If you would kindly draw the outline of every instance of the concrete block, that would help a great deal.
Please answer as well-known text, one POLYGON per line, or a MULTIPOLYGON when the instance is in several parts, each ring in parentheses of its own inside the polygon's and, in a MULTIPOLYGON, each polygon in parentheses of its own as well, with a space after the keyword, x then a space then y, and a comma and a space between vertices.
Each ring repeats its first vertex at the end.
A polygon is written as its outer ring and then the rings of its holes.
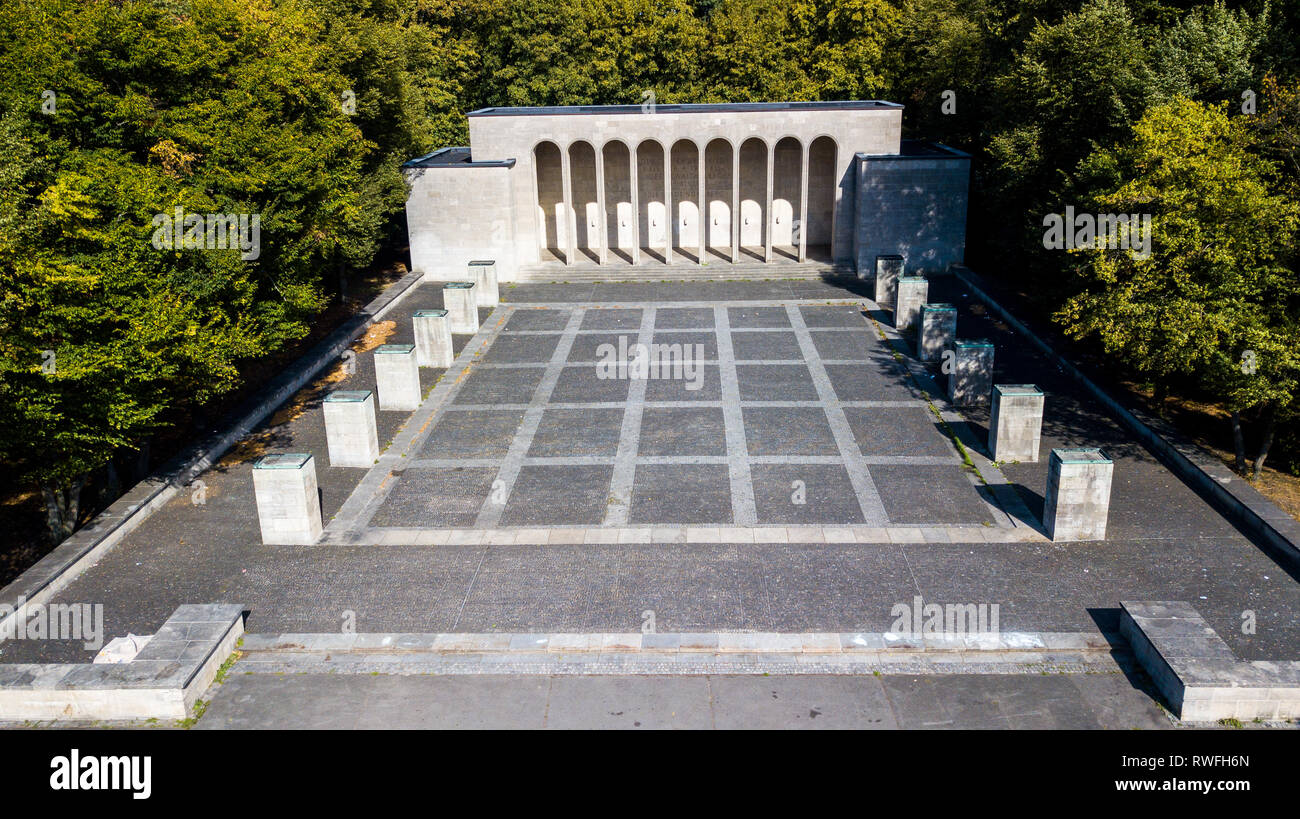
POLYGON ((427 309, 416 311, 413 316, 413 323, 417 354, 417 362, 419 367, 449 368, 453 362, 454 354, 451 329, 447 309, 427 309))
POLYGON ((919 322, 917 326, 918 334, 917 349, 919 359, 924 362, 940 361, 945 350, 950 348, 955 340, 957 313, 955 306, 943 303, 930 303, 921 305, 919 322))
POLYGON ((422 399, 418 362, 414 344, 388 344, 375 349, 374 358, 379 410, 413 411, 418 408, 422 399))
POLYGON ((928 280, 923 277, 905 277, 897 279, 896 305, 894 311, 894 320, 895 328, 901 332, 905 332, 918 325, 921 306, 925 303, 928 297, 928 280))
POLYGON ((479 307, 495 307, 499 301, 499 295, 498 274, 495 260, 473 260, 468 263, 468 270, 471 280, 475 282, 476 302, 479 307))
POLYGON ((994 385, 988 444, 993 460, 1004 462, 1038 462, 1045 394, 1034 385, 994 385))
POLYGON ((253 473, 256 502, 263 544, 304 545, 316 543, 323 531, 322 517, 314 458, 310 453, 288 453, 264 456, 254 464, 253 473))
POLYGON ((330 467, 358 467, 369 468, 379 457, 374 395, 370 390, 337 390, 328 394, 323 401, 323 409, 327 438, 330 467))
POLYGON ((898 279, 903 276, 904 258, 900 255, 882 255, 876 257, 875 282, 874 300, 880 305, 892 307, 895 303, 898 279))
POLYGON ((988 340, 969 340, 957 339, 953 346, 952 370, 948 379, 948 393, 950 401, 956 406, 973 406, 989 403, 991 396, 994 359, 994 345, 988 340))
POLYGON ((1049 474, 1044 507, 1044 523, 1052 541, 1102 540, 1105 536, 1114 463, 1098 449, 1092 448, 1052 449, 1049 459, 1049 474))
POLYGON ((477 288, 475 282, 447 282, 443 288, 443 298, 444 306, 447 311, 451 332, 461 334, 475 334, 479 328, 479 322, 477 310, 477 288))

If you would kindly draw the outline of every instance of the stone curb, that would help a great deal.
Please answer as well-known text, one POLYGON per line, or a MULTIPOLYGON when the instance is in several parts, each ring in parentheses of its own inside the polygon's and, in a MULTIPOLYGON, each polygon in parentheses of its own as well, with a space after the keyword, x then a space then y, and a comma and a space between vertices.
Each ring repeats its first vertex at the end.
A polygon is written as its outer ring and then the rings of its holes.
POLYGON ((752 544, 787 543, 827 544, 858 543, 901 544, 941 543, 1048 543, 1048 537, 1030 526, 903 526, 875 527, 855 525, 829 526, 722 526, 708 527, 655 525, 643 527, 486 528, 432 529, 393 527, 374 527, 361 530, 326 531, 321 543, 405 546, 551 545, 599 544, 736 543, 752 544))
POLYGON ((1210 722, 1227 719, 1250 720, 1280 720, 1300 718, 1300 661, 1241 661, 1189 603, 1177 601, 1156 602, 1121 602, 1121 633, 1129 642, 1137 659, 1147 671, 1180 719, 1190 722, 1210 722))
POLYGON ((0 720, 103 720, 184 719, 192 714, 194 704, 210 685, 243 633, 243 606, 229 604, 181 605, 132 661, 123 663, 85 664, 0 664, 0 720))
POLYGON ((1300 563, 1300 523, 1278 507, 1209 453, 1187 439, 1172 426, 1139 410, 1124 407, 989 295, 982 285, 982 278, 963 265, 954 265, 949 269, 973 294, 1009 325, 1036 346, 1103 405, 1180 478, 1209 497, 1225 516, 1262 539, 1295 565, 1300 563))
MULTIPOLYGON (((1004 632, 996 634, 946 635, 916 635, 895 633, 831 632, 787 633, 767 632, 629 633, 248 633, 240 649, 249 654, 417 654, 599 654, 606 653, 656 655, 701 654, 847 656, 879 657, 889 655, 956 655, 1008 653, 1110 654, 1121 642, 1119 635, 1094 632, 1004 632)), ((990 657, 983 662, 997 662, 990 657)))
MULTIPOLYGON (((216 463, 221 456, 351 346, 354 339, 396 305, 421 280, 423 272, 411 272, 393 284, 304 355, 230 416, 235 419, 223 432, 215 432, 172 459, 152 475, 131 488, 125 494, 0 591, 0 603, 16 610, 24 601, 29 606, 46 601, 104 555, 180 491, 192 479, 216 463)), ((0 617, 0 625, 14 616, 0 617)))

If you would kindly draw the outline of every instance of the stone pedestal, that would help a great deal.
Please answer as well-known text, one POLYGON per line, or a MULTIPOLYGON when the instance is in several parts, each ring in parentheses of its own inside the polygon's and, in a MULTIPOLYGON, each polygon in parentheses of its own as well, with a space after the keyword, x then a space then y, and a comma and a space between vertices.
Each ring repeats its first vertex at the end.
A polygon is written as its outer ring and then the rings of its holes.
POLYGON ((266 455, 257 461, 252 470, 258 516, 263 544, 279 545, 304 545, 316 543, 323 531, 322 517, 314 459, 310 453, 266 455))
POLYGON ((896 305, 894 311, 894 320, 895 328, 901 332, 905 332, 915 327, 919 321, 921 307, 926 301, 928 297, 928 280, 923 277, 905 277, 897 279, 897 286, 896 305))
POLYGON ((372 467, 379 456, 379 452, 373 392, 366 390, 339 390, 328 394, 322 403, 327 437, 330 467, 372 467))
POLYGON ((414 344, 392 344, 381 346, 375 350, 374 359, 379 410, 413 411, 418 408, 422 399, 418 364, 414 344))
POLYGON ((477 288, 475 282, 447 282, 443 288, 443 296, 444 306, 447 311, 451 332, 461 334, 475 334, 479 328, 479 322, 477 310, 477 288))
POLYGON ((922 305, 918 327, 918 340, 917 347, 919 359, 924 362, 931 362, 941 360, 944 350, 951 348, 954 342, 957 318, 956 308, 952 304, 933 303, 922 305))
POLYGON ((1044 504, 1044 522, 1047 532, 1053 541, 1102 540, 1105 536, 1114 463, 1097 448, 1052 449, 1049 459, 1049 475, 1044 504))
POLYGON ((948 397, 955 406, 970 406, 986 404, 990 401, 992 386, 994 355, 994 345, 988 340, 965 340, 959 339, 954 342, 952 368, 948 378, 948 397))
POLYGON ((468 271, 471 279, 476 285, 476 298, 478 306, 491 308, 496 306, 499 301, 499 290, 497 268, 494 260, 473 260, 468 263, 468 271))
POLYGON ((903 276, 904 258, 899 255, 884 255, 876 257, 875 286, 874 299, 878 305, 892 307, 895 303, 898 278, 903 276))
POLYGON ((413 323, 418 365, 422 367, 446 368, 451 366, 454 358, 451 329, 448 318, 448 311, 443 309, 427 309, 414 312, 413 323))
POLYGON ((1045 394, 1034 385, 995 385, 993 389, 993 400, 991 412, 988 444, 993 460, 1003 462, 1038 462, 1045 394))

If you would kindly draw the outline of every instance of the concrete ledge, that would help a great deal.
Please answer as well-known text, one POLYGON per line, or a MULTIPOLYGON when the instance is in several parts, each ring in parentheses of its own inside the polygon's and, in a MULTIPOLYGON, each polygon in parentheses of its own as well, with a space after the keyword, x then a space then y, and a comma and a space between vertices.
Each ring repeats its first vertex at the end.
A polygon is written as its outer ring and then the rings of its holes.
POLYGON ((465 654, 558 652, 569 653, 672 654, 689 653, 803 654, 1025 652, 1109 653, 1119 641, 1118 635, 1086 632, 1072 633, 1010 632, 959 635, 819 632, 805 633, 745 632, 670 633, 499 633, 248 633, 241 648, 246 653, 412 653, 465 654))
POLYGON ((964 265, 952 265, 949 270, 980 300, 1011 327, 1024 336, 1100 402, 1148 448, 1186 482, 1203 493, 1229 519, 1262 540, 1295 565, 1300 565, 1300 523, 1270 501, 1216 458, 1185 438, 1172 426, 1139 410, 1129 409, 1118 402, 990 296, 980 277, 964 265))
POLYGON ((939 674, 1118 673, 1134 663, 1117 634, 1012 632, 955 636, 879 633, 833 633, 710 632, 704 633, 274 634, 246 634, 237 670, 241 673, 435 674, 440 675, 509 674, 581 675, 700 674, 939 674))
POLYGON ((183 719, 191 715, 194 704, 210 685, 243 633, 243 606, 228 604, 181 605, 131 662, 112 664, 0 664, 0 720, 104 720, 183 719))
POLYGON ((164 465, 153 475, 139 483, 0 591, 0 603, 15 609, 24 601, 28 606, 44 603, 86 568, 94 564, 202 472, 211 467, 233 446, 344 352, 361 333, 391 309, 421 280, 423 273, 416 270, 393 284, 308 352, 231 415, 232 420, 224 431, 215 431, 164 465))
POLYGON ((1227 645, 1189 603, 1181 602, 1122 602, 1121 633, 1129 642, 1137 659, 1147 671, 1178 716, 1188 722, 1209 722, 1227 719, 1250 720, 1280 720, 1300 717, 1300 662, 1248 662, 1238 660, 1227 645))

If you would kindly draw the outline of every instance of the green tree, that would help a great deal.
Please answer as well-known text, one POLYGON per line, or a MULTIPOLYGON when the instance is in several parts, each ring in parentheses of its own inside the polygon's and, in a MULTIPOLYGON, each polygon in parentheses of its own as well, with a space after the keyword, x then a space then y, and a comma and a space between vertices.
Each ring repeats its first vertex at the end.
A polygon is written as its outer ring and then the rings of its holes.
POLYGON ((1145 259, 1123 250, 1097 248, 1081 250, 1085 289, 1069 300, 1056 316, 1073 337, 1097 336, 1108 353, 1161 385, 1176 376, 1192 376, 1231 413, 1240 471, 1245 471, 1240 420, 1248 410, 1264 418, 1263 442, 1255 459, 1255 475, 1263 468, 1278 417, 1290 411, 1300 386, 1300 326, 1297 319, 1300 279, 1287 263, 1293 256, 1300 219, 1300 204, 1273 189, 1277 169, 1255 151, 1251 126, 1245 118, 1229 119, 1223 108, 1180 98, 1151 110, 1133 129, 1131 141, 1116 151, 1113 160, 1124 181, 1115 189, 1096 198, 1100 211, 1153 214, 1152 254, 1145 259))

